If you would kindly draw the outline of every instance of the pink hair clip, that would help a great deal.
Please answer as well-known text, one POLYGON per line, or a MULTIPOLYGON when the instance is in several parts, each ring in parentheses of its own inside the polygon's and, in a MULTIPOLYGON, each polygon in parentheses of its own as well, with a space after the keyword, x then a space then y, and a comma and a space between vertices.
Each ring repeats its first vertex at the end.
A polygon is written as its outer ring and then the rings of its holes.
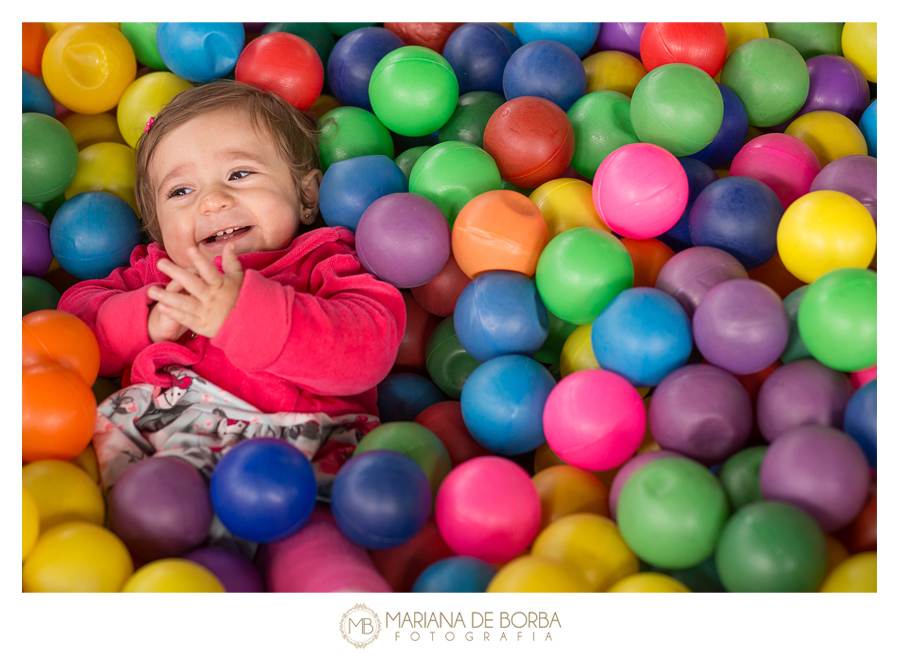
POLYGON ((151 116, 149 120, 147 122, 145 126, 144 133, 146 133, 152 126, 155 120, 155 118, 151 116))

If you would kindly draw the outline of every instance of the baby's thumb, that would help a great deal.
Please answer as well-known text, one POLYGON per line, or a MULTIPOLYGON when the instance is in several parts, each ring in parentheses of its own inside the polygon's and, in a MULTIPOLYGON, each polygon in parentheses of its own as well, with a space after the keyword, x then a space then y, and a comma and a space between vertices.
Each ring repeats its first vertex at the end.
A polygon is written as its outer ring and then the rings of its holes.
POLYGON ((235 249, 233 244, 228 244, 223 251, 222 256, 222 266, 224 274, 239 274, 243 272, 242 267, 235 253, 235 249))

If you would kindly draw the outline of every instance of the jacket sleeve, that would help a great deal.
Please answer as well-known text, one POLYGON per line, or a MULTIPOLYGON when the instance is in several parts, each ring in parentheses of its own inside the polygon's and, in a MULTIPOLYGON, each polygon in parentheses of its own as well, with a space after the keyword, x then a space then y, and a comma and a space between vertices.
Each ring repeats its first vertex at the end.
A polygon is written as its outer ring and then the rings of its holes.
POLYGON ((298 386, 320 395, 347 396, 369 390, 386 377, 394 363, 405 328, 406 314, 404 301, 399 290, 364 271, 350 248, 332 244, 319 247, 311 256, 319 258, 309 274, 309 292, 300 292, 291 286, 265 277, 255 270, 246 270, 237 304, 211 344, 223 350, 228 359, 237 367, 249 371, 264 371, 286 379, 298 386))

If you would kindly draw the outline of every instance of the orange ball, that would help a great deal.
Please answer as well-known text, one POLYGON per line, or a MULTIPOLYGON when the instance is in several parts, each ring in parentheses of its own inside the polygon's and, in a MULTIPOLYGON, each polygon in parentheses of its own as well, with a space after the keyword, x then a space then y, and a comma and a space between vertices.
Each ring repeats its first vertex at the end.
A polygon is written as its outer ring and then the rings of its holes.
POLYGON ((26 462, 48 459, 70 460, 80 454, 91 440, 95 424, 96 412, 96 402, 91 389, 75 371, 53 362, 22 367, 22 459, 26 462))
POLYGON ((571 465, 555 465, 540 471, 531 478, 540 498, 542 511, 540 529, 544 528, 558 519, 576 513, 594 513, 608 518, 609 514, 607 487, 595 476, 589 472, 571 465))
POLYGON ((634 268, 634 287, 654 287, 660 270, 667 261, 674 256, 674 250, 655 238, 641 239, 622 238, 621 241, 631 257, 634 268))
POLYGON ((44 49, 47 43, 49 38, 45 29, 42 23, 26 22, 22 24, 22 70, 39 77, 41 76, 41 63, 44 49))
POLYGON ((468 277, 474 278, 487 270, 509 270, 522 273, 530 277, 535 274, 538 260, 549 239, 548 227, 537 205, 526 196, 511 190, 494 190, 480 194, 468 202, 459 213, 453 226, 451 239, 452 251, 458 265, 468 277))
POLYGON ((50 309, 32 312, 22 317, 23 367, 42 363, 53 362, 58 363, 77 372, 89 387, 93 385, 99 372, 100 356, 98 344, 95 336, 87 324, 72 314, 50 309))

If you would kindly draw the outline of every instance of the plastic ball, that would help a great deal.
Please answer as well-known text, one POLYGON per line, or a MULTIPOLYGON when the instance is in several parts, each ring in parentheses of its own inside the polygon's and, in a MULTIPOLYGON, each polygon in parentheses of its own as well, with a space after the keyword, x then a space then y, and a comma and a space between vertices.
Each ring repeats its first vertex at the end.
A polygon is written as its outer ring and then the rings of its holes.
POLYGON ((159 53, 157 46, 157 22, 122 22, 119 29, 129 42, 135 54, 137 61, 150 68, 163 72, 167 68, 159 53))
POLYGON ((663 449, 659 449, 637 454, 629 459, 620 467, 616 470, 609 487, 609 504, 610 518, 616 521, 616 512, 618 501, 622 488, 631 476, 635 472, 644 465, 655 460, 667 457, 675 457, 682 456, 677 453, 663 449))
POLYGON ((630 99, 636 87, 647 72, 640 60, 630 54, 613 50, 605 50, 585 57, 582 62, 586 75, 586 94, 593 92, 607 90, 621 93, 630 99))
POLYGON ((733 279, 748 279, 746 270, 734 256, 720 249, 709 247, 691 247, 676 254, 665 263, 659 272, 656 283, 657 288, 671 295, 682 304, 689 317, 693 317, 697 307, 708 292, 721 282, 733 279))
POLYGON ((744 145, 747 138, 749 123, 746 109, 736 93, 720 83, 716 83, 723 100, 723 117, 721 125, 713 140, 704 148, 691 156, 713 168, 723 167, 729 164, 744 145))
POLYGON ((135 148, 146 127, 148 120, 157 115, 164 106, 182 91, 193 88, 192 83, 170 72, 152 72, 138 78, 125 90, 118 105, 116 117, 120 133, 130 147, 135 148))
POLYGON ((544 39, 525 43, 512 54, 503 71, 503 94, 509 100, 521 97, 539 97, 550 101, 566 112, 577 99, 584 95, 586 88, 586 73, 579 57, 570 47, 558 41, 544 39))
POLYGON ((733 176, 744 176, 758 180, 767 185, 778 197, 784 209, 788 208, 793 202, 810 191, 810 186, 821 169, 816 153, 805 143, 795 136, 778 133, 771 133, 754 138, 741 148, 734 157, 729 174, 733 176))
POLYGON ((382 422, 411 421, 427 407, 447 399, 440 389, 429 379, 421 375, 413 373, 391 373, 377 385, 377 395, 379 415, 382 422))
POLYGON ((843 55, 861 70, 867 81, 877 83, 877 22, 846 22, 841 33, 841 47, 843 55))
POLYGON ((301 111, 307 111, 322 91, 324 79, 324 68, 317 52, 306 40, 296 35, 285 32, 277 32, 262 35, 251 41, 240 54, 235 67, 235 79, 239 82, 244 82, 274 93, 301 111))
POLYGON ((214 546, 208 546, 195 549, 183 555, 184 559, 194 562, 207 569, 221 582, 226 592, 233 593, 255 593, 265 591, 262 576, 254 565, 244 557, 228 550, 214 546))
POLYGON ((750 503, 759 501, 763 499, 759 482, 759 470, 767 449, 767 446, 753 446, 739 451, 727 459, 722 465, 717 475, 727 495, 731 508, 735 511, 750 503))
POLYGON ((728 517, 728 503, 724 491, 715 477, 704 467, 688 458, 672 457, 657 460, 646 464, 632 475, 622 488, 616 512, 619 529, 628 546, 643 560, 654 566, 669 569, 683 569, 699 564, 713 554, 717 542, 728 517))
POLYGON ((562 349, 565 342, 568 337, 577 325, 566 321, 548 312, 548 326, 549 332, 547 338, 538 351, 534 354, 534 358, 538 361, 547 365, 557 379, 559 376, 559 365, 562 349))
POLYGON ((23 484, 22 489, 22 561, 24 562, 30 553, 37 541, 40 533, 40 512, 35 498, 23 484))
POLYGON ((208 569, 193 561, 181 558, 169 558, 154 561, 145 565, 133 573, 124 584, 121 591, 128 593, 222 593, 226 591, 220 580, 208 569))
POLYGON ((42 55, 42 72, 44 82, 55 99, 74 112, 93 114, 107 111, 115 107, 126 88, 134 80, 136 73, 136 62, 134 52, 126 37, 118 30, 101 23, 74 23, 62 29, 51 37, 42 55))
POLYGON ((877 226, 877 159, 867 155, 847 155, 831 162, 827 165, 817 174, 810 187, 810 192, 829 190, 845 193, 857 200, 868 210, 877 226))
POLYGON ((614 151, 602 161, 593 179, 593 196, 595 208, 606 225, 623 237, 642 239, 659 236, 674 226, 686 208, 689 190, 688 179, 684 169, 674 155, 662 147, 647 143, 636 143, 623 146, 614 151))
POLYGON ((747 41, 758 38, 767 38, 770 36, 767 28, 767 24, 763 22, 723 22, 722 24, 725 29, 728 39, 728 45, 727 56, 729 57, 736 48, 747 41))
POLYGON ((540 497, 542 510, 541 523, 542 530, 555 521, 573 514, 586 513, 605 517, 609 517, 608 491, 606 486, 593 474, 585 470, 566 464, 560 464, 540 470, 531 479, 540 497))
POLYGON ((47 273, 53 259, 53 255, 50 248, 49 233, 49 221, 33 206, 23 203, 22 208, 22 274, 34 277, 40 277, 47 273))
POLYGON ((579 58, 584 57, 597 41, 601 27, 601 23, 579 22, 515 22, 514 26, 515 34, 523 45, 541 40, 548 40, 560 43, 572 49, 579 58))
POLYGON ((81 279, 101 279, 109 275, 115 268, 127 265, 132 251, 143 241, 138 217, 126 201, 111 193, 100 191, 90 191, 78 195, 66 201, 56 214, 50 228, 51 245, 55 258, 66 271, 81 279))
POLYGON ((397 156, 394 160, 408 180, 411 171, 417 161, 427 150, 431 148, 432 144, 425 144, 412 147, 405 150, 397 156))
POLYGON ((821 165, 825 166, 836 159, 852 154, 867 155, 868 148, 863 134, 853 121, 836 112, 820 110, 807 113, 793 120, 785 130, 785 134, 799 138, 813 149, 821 165))
POLYGON ((452 252, 442 270, 427 283, 412 288, 411 292, 418 303, 429 312, 440 317, 446 317, 452 314, 459 296, 471 280, 460 268, 452 252))
POLYGON ((870 93, 868 84, 861 72, 853 63, 837 54, 824 54, 807 59, 807 65, 810 76, 810 89, 806 101, 799 111, 798 116, 811 112, 823 110, 833 111, 847 117, 854 123, 858 123, 870 101, 870 93))
POLYGON ((873 469, 877 468, 877 380, 872 380, 854 392, 845 409, 842 421, 843 431, 849 435, 858 443, 865 453, 869 464, 873 469))
POLYGON ((355 106, 371 111, 372 107, 369 97, 369 84, 373 70, 381 59, 389 53, 405 45, 397 35, 381 27, 363 27, 348 33, 340 38, 331 51, 327 63, 328 83, 334 95, 342 104, 355 106))
POLYGON ((691 593, 690 589, 682 583, 671 576, 665 574, 645 572, 631 575, 617 582, 606 591, 612 593, 691 593))
POLYGON ((857 554, 849 557, 844 560, 828 573, 819 590, 821 592, 858 593, 877 593, 877 553, 872 551, 857 554))
POLYGON ((475 557, 490 563, 502 562, 518 556, 532 543, 540 528, 541 506, 538 494, 528 475, 522 467, 504 457, 484 456, 471 459, 455 467, 444 481, 436 499, 435 510, 437 525, 441 535, 449 547, 459 555, 475 557))
POLYGON ((728 43, 726 32, 721 23, 708 22, 698 23, 679 23, 651 22, 646 24, 641 34, 640 45, 640 53, 641 59, 648 72, 660 66, 673 63, 690 64, 704 71, 711 77, 717 75, 725 62, 728 43))
POLYGON ((23 566, 22 581, 22 592, 71 592, 76 593, 99 592, 118 592, 133 572, 132 558, 123 542, 110 531, 97 524, 78 521, 74 521, 58 525, 41 534, 23 566))
POLYGON ((502 95, 489 91, 473 91, 460 95, 455 109, 450 118, 438 131, 438 142, 459 141, 466 142, 481 148, 483 147, 484 131, 491 116, 505 101, 502 95))
POLYGON ((465 425, 460 402, 454 400, 450 401, 439 402, 426 408, 415 418, 415 422, 432 431, 440 440, 446 448, 454 467, 467 460, 477 456, 486 456, 492 453, 476 442, 465 425))
POLYGON ((109 142, 121 144, 127 144, 121 134, 117 122, 116 116, 110 113, 103 113, 95 115, 72 113, 62 119, 63 124, 75 139, 77 147, 79 151, 90 145, 102 142, 109 142))
POLYGON ((640 58, 640 42, 643 30, 646 26, 646 22, 603 22, 601 26, 596 45, 601 52, 611 50, 625 52, 636 58, 640 58))
POLYGON ((22 484, 28 490, 39 510, 41 531, 45 532, 50 528, 65 522, 80 521, 102 525, 106 514, 106 504, 98 486, 86 472, 72 463, 56 460, 40 460, 22 467, 22 484))
POLYGON ((502 566, 487 588, 487 593, 547 593, 570 592, 590 592, 590 586, 573 567, 551 560, 531 555, 522 555, 502 566))
POLYGON ((45 114, 54 118, 56 111, 53 98, 42 81, 34 75, 23 70, 22 73, 22 113, 33 112, 45 114))
POLYGON ((463 556, 453 556, 438 561, 432 564, 421 573, 413 585, 412 592, 417 593, 448 593, 452 592, 469 593, 480 593, 485 592, 491 580, 497 573, 497 569, 482 560, 476 558, 463 556))
POLYGON ((823 275, 810 285, 800 304, 797 321, 801 338, 814 358, 830 368, 847 372, 862 370, 877 363, 877 275, 874 271, 856 268, 840 268, 823 275))
POLYGON ((810 358, 811 354, 800 336, 797 324, 797 319, 800 303, 809 286, 803 285, 786 296, 783 301, 788 317, 790 324, 790 331, 788 343, 779 359, 784 364, 806 358, 810 358))
POLYGON ((572 125, 575 143, 571 166, 579 173, 589 178, 593 178, 602 162, 616 149, 639 141, 633 127, 630 111, 630 102, 627 96, 616 91, 593 91, 574 102, 568 111, 567 115, 572 125))
POLYGON ((24 113, 22 117, 22 201, 33 204, 48 201, 60 195, 69 185, 76 174, 78 163, 78 151, 74 138, 59 121, 42 113, 24 113))
POLYGON ((110 192, 128 203, 137 216, 138 210, 135 195, 135 151, 131 147, 116 143, 97 143, 86 147, 79 152, 79 165, 75 176, 64 194, 67 200, 83 192, 98 191, 110 192))
POLYGON ((678 159, 688 178, 688 200, 683 213, 674 225, 659 237, 660 241, 679 251, 694 246, 690 234, 690 213, 697 198, 702 191, 711 184, 720 180, 715 171, 702 162, 693 158, 686 157, 678 159))
POLYGON ((37 77, 41 77, 41 65, 42 55, 48 41, 48 35, 42 23, 36 22, 22 22, 22 70, 28 72, 37 77))
POLYGON ((859 123, 859 127, 863 135, 867 145, 869 155, 873 157, 877 157, 877 99, 874 99, 865 111, 859 123))
POLYGON ((374 201, 388 194, 408 192, 408 182, 407 178, 393 160, 385 155, 366 155, 347 159, 336 162, 330 166, 323 177, 319 190, 319 204, 322 217, 328 226, 343 226, 355 231, 364 212, 374 201))
POLYGON ((446 43, 452 35, 464 23, 454 22, 385 22, 385 28, 397 35, 407 45, 424 47, 441 54, 446 43))
POLYGON ((180 77, 191 82, 207 82, 223 77, 233 70, 244 47, 245 33, 242 23, 191 22, 159 22, 157 29, 157 45, 160 56, 170 71, 180 77))
POLYGON ((465 94, 472 91, 488 91, 503 95, 503 71, 511 56, 521 45, 519 38, 508 29, 496 23, 465 23, 459 27, 449 36, 443 49, 442 54, 453 69, 459 82, 460 93, 465 94))
POLYGON ((722 533, 716 552, 716 568, 726 590, 730 592, 812 592, 818 588, 826 572, 826 547, 825 536, 809 515, 794 506, 774 501, 759 501, 744 506, 730 518, 722 533))
POLYGON ((22 373, 22 461, 29 462, 45 459, 69 460, 78 455, 89 443, 93 434, 96 417, 96 402, 90 388, 78 373, 62 365, 54 363, 42 363, 24 367, 22 373))
POLYGON ((427 362, 427 344, 433 331, 441 321, 440 317, 433 315, 424 309, 415 299, 409 290, 402 290, 402 294, 406 310, 406 325, 392 370, 394 372, 402 372, 425 373, 427 362))
POLYGON ((766 24, 768 31, 768 36, 787 42, 797 50, 806 61, 825 54, 841 55, 841 35, 843 24, 836 22, 770 22, 766 24))
POLYGON ((429 516, 432 501, 428 479, 417 463, 407 455, 388 450, 377 450, 355 456, 343 465, 335 477, 331 492, 331 506, 337 526, 353 542, 371 549, 385 549, 400 545, 410 540, 421 530, 429 516))
POLYGON ((22 315, 24 316, 32 312, 40 310, 55 310, 62 295, 48 282, 40 278, 29 276, 22 276, 22 315))
POLYGON ((339 107, 324 114, 319 121, 320 133, 320 156, 323 169, 326 173, 329 166, 336 162, 352 158, 369 155, 383 155, 394 159, 394 147, 390 132, 372 112, 356 107, 339 107))
POLYGON ((569 229, 582 226, 603 230, 609 230, 601 221, 593 205, 591 185, 584 181, 571 178, 561 178, 542 184, 528 196, 539 208, 548 228, 548 235, 550 239, 569 229))

